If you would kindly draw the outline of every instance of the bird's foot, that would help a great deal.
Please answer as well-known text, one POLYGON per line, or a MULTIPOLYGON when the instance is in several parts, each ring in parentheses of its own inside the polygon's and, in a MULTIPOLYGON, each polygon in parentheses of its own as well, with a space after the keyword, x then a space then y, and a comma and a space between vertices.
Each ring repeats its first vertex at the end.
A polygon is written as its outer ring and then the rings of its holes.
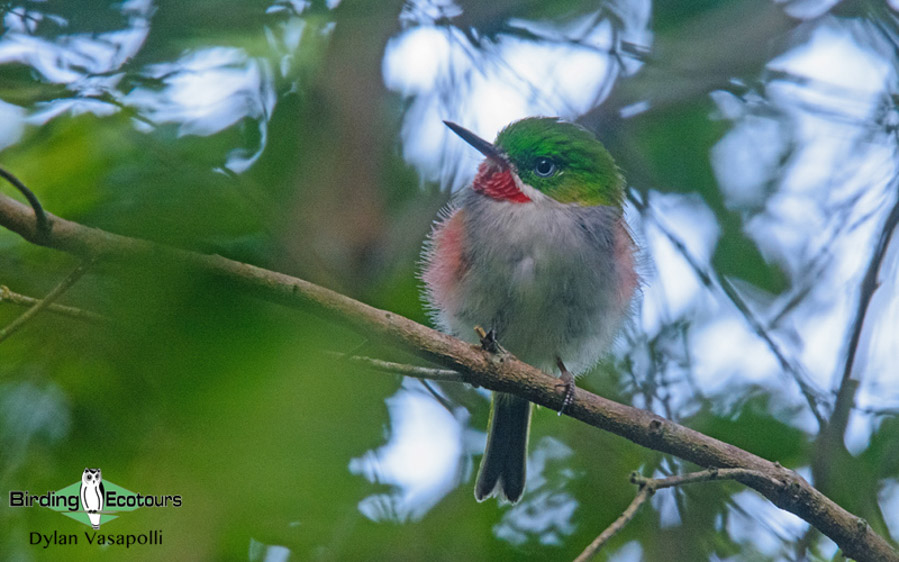
MULTIPOLYGON (((480 348, 485 351, 491 354, 491 361, 496 362, 502 362, 508 353, 497 341, 495 329, 491 329, 486 332, 479 324, 473 328, 480 340, 480 348)), ((478 387, 479 385, 471 383, 473 386, 478 387)))
POLYGON ((477 334, 480 340, 481 348, 490 353, 498 355, 504 355, 508 353, 498 342, 495 329, 491 329, 485 333, 484 329, 480 326, 475 326, 474 330, 477 334))
POLYGON ((567 407, 570 406, 574 399, 576 385, 574 376, 568 371, 561 359, 557 357, 556 360, 557 366, 560 371, 560 382, 556 384, 556 389, 561 389, 564 393, 564 397, 562 405, 557 413, 560 417, 567 407))

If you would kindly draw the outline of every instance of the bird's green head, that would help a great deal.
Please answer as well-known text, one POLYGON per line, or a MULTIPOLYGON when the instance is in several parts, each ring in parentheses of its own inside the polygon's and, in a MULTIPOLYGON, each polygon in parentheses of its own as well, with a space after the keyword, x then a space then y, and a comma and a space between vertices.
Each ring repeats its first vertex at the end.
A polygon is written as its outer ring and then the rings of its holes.
POLYGON ((511 123, 498 134, 495 143, 491 144, 456 124, 446 123, 451 129, 493 161, 510 165, 512 171, 517 174, 521 182, 562 203, 575 203, 583 205, 623 206, 625 194, 625 182, 613 159, 600 141, 589 131, 575 124, 555 118, 531 117, 511 123))

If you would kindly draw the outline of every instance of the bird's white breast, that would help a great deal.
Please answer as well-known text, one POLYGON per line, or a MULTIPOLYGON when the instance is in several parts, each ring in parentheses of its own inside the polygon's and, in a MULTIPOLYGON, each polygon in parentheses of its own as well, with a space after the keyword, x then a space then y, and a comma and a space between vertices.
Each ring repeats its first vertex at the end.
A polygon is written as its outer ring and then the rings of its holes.
POLYGON ((589 207, 560 203, 547 198, 529 203, 501 202, 469 191, 460 201, 465 223, 467 271, 460 281, 460 304, 455 310, 441 311, 440 319, 443 326, 463 338, 472 339, 474 325, 496 329, 500 343, 519 358, 546 370, 554 369, 556 356, 560 357, 572 373, 582 372, 594 364, 607 349, 626 309, 629 293, 622 298, 622 277, 615 255, 620 252, 617 236, 628 236, 618 210, 610 207, 589 207))

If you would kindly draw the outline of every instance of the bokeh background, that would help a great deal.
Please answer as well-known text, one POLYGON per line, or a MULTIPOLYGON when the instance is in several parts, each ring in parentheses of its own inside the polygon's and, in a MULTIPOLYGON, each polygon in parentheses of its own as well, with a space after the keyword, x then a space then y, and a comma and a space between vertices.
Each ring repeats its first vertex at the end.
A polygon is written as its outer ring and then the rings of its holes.
MULTIPOLYGON (((454 120, 489 138, 511 120, 530 115, 556 115, 583 123, 605 142, 629 180, 628 220, 642 248, 643 292, 636 312, 606 361, 578 383, 594 392, 655 412, 795 469, 885 537, 899 538, 899 243, 890 238, 897 219, 899 2, 798 0, 427 1, 66 0, 0 3, 0 163, 32 188, 49 210, 74 221, 174 246, 223 255, 298 276, 427 323, 416 276, 420 246, 438 210, 473 176, 479 155, 444 128, 441 119, 454 120)), ((472 478, 484 444, 489 394, 459 385, 424 384, 335 359, 329 350, 414 362, 388 346, 305 313, 249 298, 209 278, 162 263, 97 264, 60 301, 108 318, 99 324, 43 313, 0 345, 0 489, 44 493, 76 482, 85 466, 101 466, 104 478, 134 492, 183 495, 181 509, 138 510, 102 527, 106 533, 164 532, 162 547, 30 547, 27 533, 87 529, 49 510, 0 508, 0 559, 460 560, 571 559, 634 498, 629 472, 660 476, 697 468, 542 409, 534 416, 526 496, 518 506, 474 502, 472 478)), ((608 560, 796 560, 832 558, 837 547, 800 520, 735 483, 712 483, 659 492, 599 557, 608 560)), ((32 245, 0 230, 0 283, 15 292, 41 298, 77 265, 73 257, 32 245)), ((0 301, 0 326, 6 326, 26 309, 0 301)))

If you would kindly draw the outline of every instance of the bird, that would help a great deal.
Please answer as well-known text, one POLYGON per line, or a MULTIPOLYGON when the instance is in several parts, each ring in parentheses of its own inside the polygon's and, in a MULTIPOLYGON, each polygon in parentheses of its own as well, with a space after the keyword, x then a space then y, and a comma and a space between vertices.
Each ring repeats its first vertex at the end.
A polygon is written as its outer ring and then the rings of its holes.
MULTIPOLYGON (((567 406, 574 397, 574 378, 596 364, 609 349, 624 319, 630 314, 640 281, 636 266, 637 248, 623 215, 627 183, 611 155, 593 133, 578 125, 555 117, 527 117, 505 126, 492 144, 454 122, 444 121, 445 125, 484 156, 471 184, 457 193, 439 215, 423 246, 421 274, 424 301, 438 329, 462 339, 506 352, 549 373, 558 371, 567 406)), ((515 504, 525 490, 527 450, 532 404, 509 393, 492 393, 486 449, 479 466, 474 493, 478 502, 494 497, 515 504)))
POLYGON ((85 468, 82 475, 82 481, 80 489, 80 497, 82 510, 87 512, 92 528, 97 531, 100 527, 101 513, 104 506, 105 487, 102 482, 102 476, 100 468, 85 468))

